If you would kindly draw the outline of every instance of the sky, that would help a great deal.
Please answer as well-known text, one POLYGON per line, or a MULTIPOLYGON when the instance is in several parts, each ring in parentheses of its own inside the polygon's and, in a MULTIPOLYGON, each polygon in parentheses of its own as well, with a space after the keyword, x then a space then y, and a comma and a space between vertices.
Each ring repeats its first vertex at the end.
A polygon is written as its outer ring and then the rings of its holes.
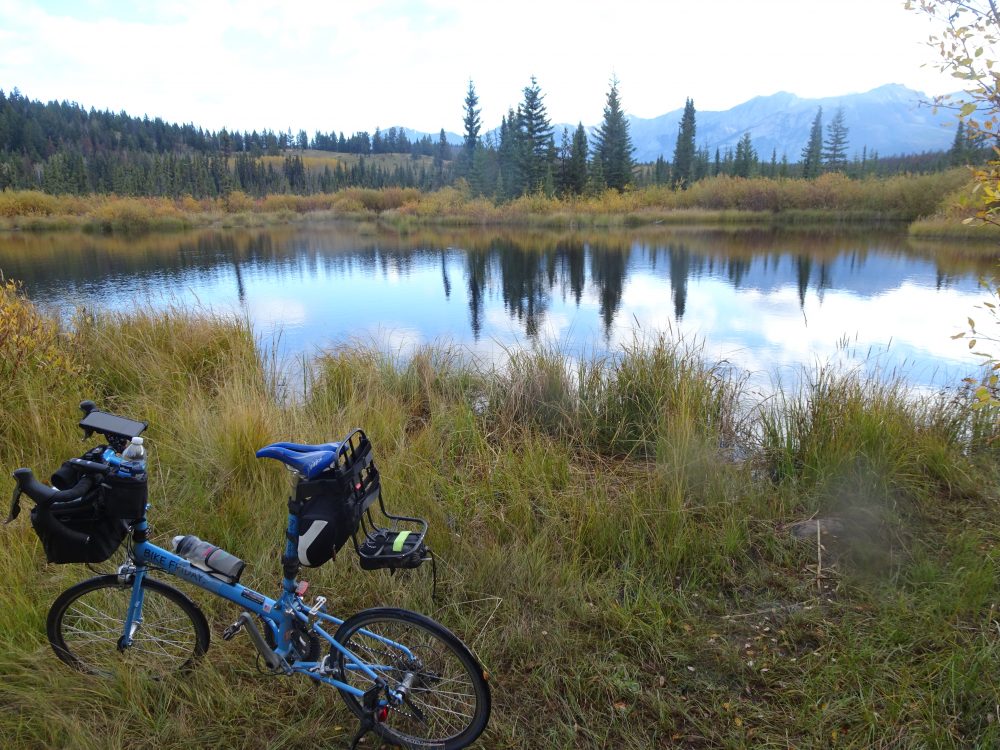
POLYGON ((0 90, 19 89, 29 99, 77 101, 80 105, 198 125, 209 129, 346 132, 404 126, 427 132, 462 132, 463 102, 470 78, 479 96, 484 129, 495 127, 535 75, 553 123, 600 123, 610 80, 615 76, 626 112, 650 118, 681 107, 689 96, 699 111, 725 110, 755 96, 789 91, 802 97, 834 96, 865 91, 887 83, 900 83, 929 94, 952 92, 960 87, 934 67, 937 58, 925 41, 934 28, 926 18, 904 9, 902 0, 716 0, 700 3, 667 0, 577 0, 573 2, 444 0, 328 0, 314 3, 265 0, 48 0, 44 1, 0 0, 0 90))

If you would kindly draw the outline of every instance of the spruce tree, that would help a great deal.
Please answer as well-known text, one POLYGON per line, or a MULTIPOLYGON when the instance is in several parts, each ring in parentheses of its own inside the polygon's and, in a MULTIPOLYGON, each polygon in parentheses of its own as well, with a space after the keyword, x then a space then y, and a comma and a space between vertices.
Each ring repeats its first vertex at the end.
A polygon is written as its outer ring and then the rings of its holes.
POLYGON ((460 174, 468 174, 471 170, 473 164, 476 148, 479 142, 479 134, 481 126, 478 95, 477 97, 473 82, 470 78, 466 97, 464 101, 465 109, 465 114, 463 121, 465 131, 460 166, 460 174))
POLYGON ((612 79, 604 110, 604 119, 595 136, 594 147, 594 159, 600 161, 606 186, 621 191, 632 181, 633 160, 632 155, 634 151, 629 132, 629 124, 621 107, 618 91, 618 79, 612 79))
POLYGON ((822 107, 819 107, 811 127, 809 140, 802 153, 802 176, 806 178, 814 178, 820 174, 823 142, 822 137, 822 107))
POLYGON ((710 168, 710 160, 707 145, 696 151, 693 163, 691 181, 696 182, 708 176, 710 168))
POLYGON ((543 189, 547 174, 551 166, 549 159, 552 140, 552 127, 543 101, 544 97, 535 77, 531 76, 530 85, 523 89, 524 101, 519 109, 516 129, 521 137, 520 150, 521 164, 524 181, 522 192, 533 192, 543 189))
POLYGON ((449 153, 449 147, 447 142, 445 130, 442 128, 439 134, 439 139, 436 147, 433 161, 436 173, 438 187, 445 183, 444 172, 444 162, 448 159, 449 153))
POLYGON ((750 133, 746 131, 738 143, 736 149, 733 165, 733 175, 746 178, 753 176, 756 171, 758 160, 758 155, 752 144, 750 133))
POLYGON ((838 107, 832 120, 827 129, 827 137, 824 143, 823 154, 823 160, 828 170, 835 171, 842 171, 846 169, 847 163, 847 139, 848 129, 845 123, 845 115, 842 107, 838 107))
POLYGON ((564 195, 570 192, 568 187, 569 175, 569 166, 571 154, 571 138, 567 127, 563 127, 558 155, 558 169, 556 175, 555 185, 556 191, 559 195, 564 195))
POLYGON ((692 181, 695 152, 695 135, 696 131, 695 112, 693 101, 690 97, 686 101, 684 111, 679 126, 673 160, 673 186, 687 187, 692 181))
POLYGON ((967 164, 969 160, 969 144, 963 120, 959 119, 953 143, 949 152, 949 161, 952 166, 961 166, 967 164))
POLYGON ((570 192, 578 195, 583 193, 586 189, 588 177, 588 141, 583 124, 578 122, 578 127, 573 136, 570 152, 567 185, 570 192))
POLYGON ((658 156, 654 166, 653 177, 654 184, 659 185, 663 185, 669 182, 669 168, 662 155, 658 156))

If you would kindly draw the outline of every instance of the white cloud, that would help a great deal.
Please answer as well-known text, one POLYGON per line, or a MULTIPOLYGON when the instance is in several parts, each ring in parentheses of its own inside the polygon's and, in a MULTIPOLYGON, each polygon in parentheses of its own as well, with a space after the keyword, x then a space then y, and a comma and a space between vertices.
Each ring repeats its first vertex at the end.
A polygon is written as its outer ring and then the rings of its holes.
POLYGON ((272 327, 282 330, 302 325, 308 320, 308 313, 304 304, 296 299, 269 296, 254 296, 249 304, 249 310, 253 320, 261 327, 272 327))
POLYGON ((707 277, 689 279, 684 315, 680 324, 675 321, 669 280, 637 275, 627 281, 612 336, 612 346, 620 346, 632 340, 636 320, 644 331, 676 332, 692 343, 704 343, 704 354, 707 361, 729 360, 755 375, 755 382, 762 383, 779 373, 795 381, 800 370, 823 362, 857 368, 866 362, 886 368, 899 367, 921 370, 916 379, 929 379, 936 370, 966 373, 974 370, 977 361, 964 343, 950 338, 982 295, 974 292, 924 287, 908 282, 868 298, 849 291, 833 289, 824 291, 822 302, 812 289, 806 295, 804 309, 800 309, 798 290, 790 284, 768 292, 752 289, 737 290, 724 281, 707 277))
POLYGON ((76 100, 81 104, 216 128, 358 130, 402 124, 432 132, 441 127, 461 131, 462 100, 469 77, 476 82, 486 127, 496 126, 509 106, 516 105, 531 74, 537 75, 554 122, 599 121, 610 76, 618 75, 626 109, 641 116, 654 116, 683 105, 684 97, 693 96, 700 110, 723 109, 756 95, 787 89, 804 96, 837 95, 895 81, 939 92, 955 88, 950 79, 920 64, 934 61, 934 52, 922 45, 929 27, 925 20, 902 9, 898 0, 845 0, 835 5, 817 0, 719 0, 702 6, 645 0, 540 3, 512 0, 499 5, 451 0, 287 3, 264 0, 122 4, 98 1, 33 3, 9 0, 0 3, 0 83, 7 90, 17 86, 31 98, 76 100))

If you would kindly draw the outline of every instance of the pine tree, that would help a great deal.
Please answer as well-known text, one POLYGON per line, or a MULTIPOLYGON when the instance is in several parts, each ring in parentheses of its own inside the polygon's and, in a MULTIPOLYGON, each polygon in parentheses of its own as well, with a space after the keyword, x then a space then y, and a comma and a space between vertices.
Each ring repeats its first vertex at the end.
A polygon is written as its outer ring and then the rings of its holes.
POLYGON ((802 176, 806 178, 814 178, 820 174, 822 153, 822 107, 819 107, 811 127, 809 140, 802 153, 802 176))
POLYGON ((599 195, 607 189, 607 185, 604 176, 602 163, 600 159, 594 158, 589 171, 587 192, 592 195, 599 195))
POLYGON ((949 160, 952 166, 959 166, 967 164, 969 160, 969 144, 963 120, 959 119, 953 143, 949 152, 949 160))
POLYGON ((733 165, 733 175, 746 178, 753 176, 756 171, 758 162, 758 155, 752 144, 750 133, 746 131, 738 143, 736 149, 733 165))
POLYGON ((571 145, 568 171, 567 186, 570 192, 578 195, 583 193, 586 189, 588 177, 588 141, 583 124, 578 122, 578 127, 574 133, 571 145))
POLYGON ((662 155, 658 156, 654 166, 653 177, 654 184, 659 185, 666 185, 669 181, 669 167, 664 159, 662 155))
POLYGON ((604 119, 595 136, 594 147, 594 159, 600 161, 606 186, 621 191, 632 181, 633 160, 632 155, 634 151, 629 132, 629 124, 621 107, 618 91, 618 79, 612 79, 604 110, 604 119))
POLYGON ((693 165, 691 181, 696 182, 708 176, 710 168, 710 160, 707 146, 696 151, 693 165))
POLYGON ((842 171, 846 169, 847 163, 847 139, 848 129, 845 123, 845 115, 842 107, 838 107, 832 120, 827 129, 827 137, 825 141, 822 156, 827 169, 831 171, 842 171))
POLYGON ((503 200, 512 198, 524 193, 526 183, 523 172, 523 153, 522 135, 520 129, 520 113, 510 109, 506 117, 502 118, 500 130, 497 158, 497 180, 496 193, 497 197, 503 200))
POLYGON ((673 160, 673 186, 687 187, 692 180, 695 151, 695 135, 696 131, 695 112, 693 101, 690 97, 686 101, 684 111, 679 126, 673 160))
POLYGON ((535 77, 531 76, 530 85, 523 89, 524 100, 519 110, 516 124, 521 140, 519 151, 523 176, 525 181, 522 192, 534 192, 543 188, 547 173, 550 167, 549 158, 552 139, 552 127, 543 101, 544 97, 535 77))
POLYGON ((445 184, 444 171, 444 162, 448 159, 449 153, 449 146, 447 142, 445 130, 442 128, 439 134, 439 139, 435 151, 433 162, 436 172, 437 183, 439 186, 445 184))
POLYGON ((473 82, 470 78, 466 97, 464 101, 465 107, 465 114, 463 121, 465 129, 463 147, 459 167, 459 173, 466 175, 471 171, 477 146, 479 142, 479 135, 481 124, 478 106, 479 101, 473 82))

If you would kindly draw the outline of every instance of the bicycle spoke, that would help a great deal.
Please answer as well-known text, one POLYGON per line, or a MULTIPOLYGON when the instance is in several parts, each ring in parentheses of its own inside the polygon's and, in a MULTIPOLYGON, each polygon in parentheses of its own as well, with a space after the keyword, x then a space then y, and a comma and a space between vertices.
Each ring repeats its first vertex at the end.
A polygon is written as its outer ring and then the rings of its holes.
MULTIPOLYGON (((360 617, 356 628, 344 639, 338 632, 338 639, 353 653, 354 660, 341 657, 341 663, 349 666, 344 679, 363 691, 371 686, 371 679, 358 666, 363 665, 375 671, 386 681, 389 693, 404 693, 403 703, 389 706, 389 714, 380 731, 388 738, 403 744, 433 743, 448 746, 452 741, 463 747, 481 731, 488 708, 482 705, 483 685, 474 661, 460 659, 458 651, 437 632, 439 626, 422 618, 393 610, 374 610, 372 617, 360 617), (413 676, 407 689, 402 689, 407 675, 413 676)), ((361 708, 357 699, 344 695, 349 705, 360 716, 361 708)))
POLYGON ((55 622, 50 624, 56 631, 55 636, 50 629, 50 637, 60 658, 81 670, 97 674, 109 674, 123 665, 153 674, 163 674, 183 667, 205 649, 200 634, 191 615, 183 605, 184 600, 181 595, 155 582, 143 584, 142 606, 135 614, 129 646, 121 651, 118 646, 125 631, 125 618, 131 607, 133 589, 110 581, 106 582, 84 583, 83 588, 68 601, 55 622))

